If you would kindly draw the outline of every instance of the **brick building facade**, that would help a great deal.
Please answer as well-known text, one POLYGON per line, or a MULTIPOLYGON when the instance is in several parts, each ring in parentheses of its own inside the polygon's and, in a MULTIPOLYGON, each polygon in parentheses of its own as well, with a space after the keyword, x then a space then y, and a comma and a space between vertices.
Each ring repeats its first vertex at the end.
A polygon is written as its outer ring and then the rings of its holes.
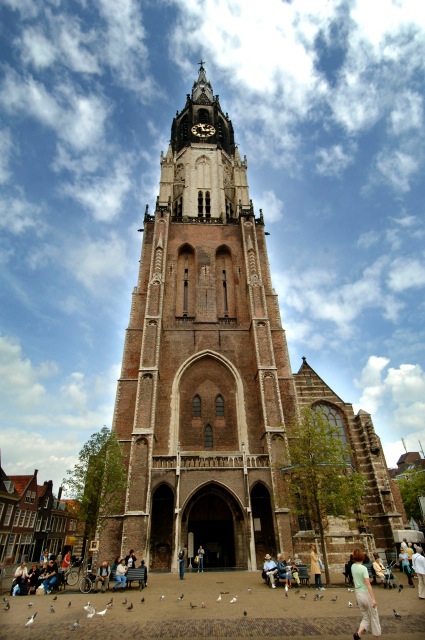
POLYGON ((298 408, 307 402, 321 404, 339 424, 352 450, 355 467, 367 475, 370 489, 362 511, 349 522, 333 520, 327 533, 328 554, 332 564, 343 563, 352 545, 362 540, 370 549, 393 547, 393 529, 403 529, 401 514, 397 511, 383 453, 370 416, 362 411, 355 415, 352 406, 342 401, 304 361, 297 374, 292 373, 276 295, 271 282, 262 211, 256 216, 249 194, 246 157, 242 159, 235 144, 232 122, 223 112, 202 67, 182 110, 173 120, 169 150, 161 158, 161 176, 155 212, 145 214, 139 277, 134 290, 112 425, 124 449, 128 466, 128 485, 121 512, 108 517, 100 537, 100 556, 111 559, 132 547, 145 558, 152 570, 176 570, 178 549, 186 546, 191 557, 201 543, 206 550, 207 567, 238 567, 253 570, 262 565, 265 553, 275 554, 282 549, 303 558, 315 534, 292 513, 280 466, 288 465, 287 434, 298 408))

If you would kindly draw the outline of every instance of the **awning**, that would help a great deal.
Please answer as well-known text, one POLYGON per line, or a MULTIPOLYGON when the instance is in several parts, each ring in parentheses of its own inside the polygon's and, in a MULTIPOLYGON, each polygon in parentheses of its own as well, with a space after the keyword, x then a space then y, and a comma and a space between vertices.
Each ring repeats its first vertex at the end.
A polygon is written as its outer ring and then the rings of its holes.
POLYGON ((401 543, 404 538, 409 542, 413 543, 418 542, 424 542, 424 535, 421 531, 411 530, 394 530, 394 541, 397 543, 401 543))

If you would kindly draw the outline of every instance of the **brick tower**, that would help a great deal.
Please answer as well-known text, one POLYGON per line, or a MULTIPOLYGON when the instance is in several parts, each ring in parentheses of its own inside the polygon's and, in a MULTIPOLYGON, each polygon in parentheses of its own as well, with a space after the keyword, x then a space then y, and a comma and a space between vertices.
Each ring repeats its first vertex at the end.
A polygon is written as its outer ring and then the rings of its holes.
MULTIPOLYGON (((148 561, 151 570, 176 570, 178 549, 183 545, 191 558, 201 543, 206 550, 206 566, 255 569, 262 564, 265 553, 303 551, 303 542, 311 541, 312 532, 300 532, 300 525, 291 514, 279 466, 288 461, 286 433, 306 386, 318 402, 334 403, 346 430, 355 429, 355 444, 368 450, 371 437, 378 448, 369 416, 363 421, 322 382, 305 361, 297 375, 291 373, 285 334, 281 324, 277 297, 271 284, 262 213, 256 216, 249 195, 246 158, 242 159, 235 144, 232 124, 213 91, 201 62, 199 73, 182 111, 177 113, 172 123, 171 142, 166 155, 162 155, 159 194, 153 216, 146 212, 138 283, 135 288, 117 392, 113 427, 125 451, 128 465, 128 487, 121 513, 108 517, 100 539, 101 555, 110 559, 132 547, 148 561)), ((368 466, 368 472, 383 477, 388 475, 381 453, 379 470, 368 466)), ((382 537, 389 536, 388 519, 382 511, 382 537)), ((396 511, 391 495, 386 494, 388 510, 396 511)))

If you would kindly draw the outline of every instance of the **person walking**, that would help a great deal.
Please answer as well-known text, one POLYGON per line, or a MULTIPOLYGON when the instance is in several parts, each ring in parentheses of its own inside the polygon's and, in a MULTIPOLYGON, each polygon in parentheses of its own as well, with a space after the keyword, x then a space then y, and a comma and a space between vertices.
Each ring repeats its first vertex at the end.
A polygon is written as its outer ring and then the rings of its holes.
POLYGON ((370 581, 367 567, 363 565, 365 554, 363 550, 356 548, 353 553, 354 564, 352 566, 352 573, 357 603, 362 614, 362 619, 359 626, 358 631, 353 634, 354 640, 360 640, 363 633, 371 630, 373 637, 379 637, 381 634, 381 628, 377 609, 377 605, 370 581))
POLYGON ((179 574, 180 580, 184 580, 185 568, 185 552, 183 548, 179 551, 178 557, 179 567, 179 574))
POLYGON ((197 553, 198 557, 198 572, 203 572, 204 566, 204 557, 205 551, 202 546, 203 545, 200 545, 197 553))
POLYGON ((425 558, 422 554, 422 547, 416 544, 415 551, 412 558, 413 568, 417 576, 418 580, 418 593, 419 599, 425 600, 425 558))

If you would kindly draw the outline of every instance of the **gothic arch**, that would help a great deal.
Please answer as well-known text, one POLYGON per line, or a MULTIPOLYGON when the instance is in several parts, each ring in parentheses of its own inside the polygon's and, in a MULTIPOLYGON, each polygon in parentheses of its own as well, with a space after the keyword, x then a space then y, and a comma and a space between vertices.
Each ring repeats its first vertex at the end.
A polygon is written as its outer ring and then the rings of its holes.
POLYGON ((206 567, 242 567, 247 568, 247 546, 244 508, 240 501, 233 491, 221 483, 214 481, 212 482, 205 482, 190 493, 182 506, 181 539, 184 545, 188 539, 188 534, 193 532, 195 553, 201 543, 205 549, 206 553, 206 567))
POLYGON ((258 569, 263 565, 265 553, 269 553, 276 558, 276 539, 274 529, 274 517, 271 498, 272 492, 270 488, 262 481, 256 481, 250 489, 251 499, 252 514, 254 526, 254 536, 256 559, 258 569))
POLYGON ((245 409, 244 392, 242 379, 239 372, 230 360, 229 360, 221 354, 211 350, 203 350, 191 356, 185 360, 179 368, 173 380, 170 403, 171 407, 170 430, 169 451, 169 455, 175 455, 177 451, 177 445, 179 438, 180 416, 180 387, 183 376, 193 364, 207 357, 214 359, 225 367, 231 375, 234 381, 235 387, 235 396, 236 424, 238 443, 238 450, 240 450, 242 442, 249 443, 245 409))
POLYGON ((162 482, 154 489, 152 496, 151 517, 150 552, 150 569, 160 571, 170 571, 173 543, 174 508, 175 500, 175 495, 173 490, 168 483, 162 482))

